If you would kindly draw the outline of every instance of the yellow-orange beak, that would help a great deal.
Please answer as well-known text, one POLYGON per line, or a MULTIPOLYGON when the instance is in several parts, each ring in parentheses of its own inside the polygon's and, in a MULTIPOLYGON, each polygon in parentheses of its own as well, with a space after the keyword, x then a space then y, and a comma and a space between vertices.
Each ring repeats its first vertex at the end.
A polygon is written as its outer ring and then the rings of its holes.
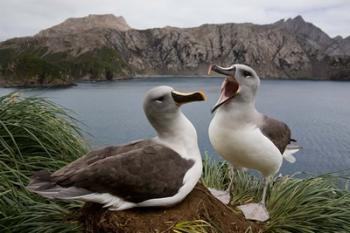
POLYGON ((185 93, 177 91, 172 91, 171 93, 173 98, 175 102, 179 105, 191 102, 198 101, 203 101, 207 100, 207 97, 203 91, 201 91, 185 93))

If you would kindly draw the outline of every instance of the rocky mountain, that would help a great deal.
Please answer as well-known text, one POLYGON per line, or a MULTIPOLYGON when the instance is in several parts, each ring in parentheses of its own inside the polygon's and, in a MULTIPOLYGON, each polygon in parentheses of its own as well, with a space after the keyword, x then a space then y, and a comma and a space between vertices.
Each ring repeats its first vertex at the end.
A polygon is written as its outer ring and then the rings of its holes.
POLYGON ((213 63, 228 65, 235 63, 245 63, 255 68, 262 78, 289 79, 319 79, 346 80, 350 79, 350 36, 344 39, 340 37, 331 38, 319 28, 312 24, 307 22, 300 16, 266 25, 244 24, 207 24, 192 28, 183 28, 169 27, 140 30, 131 28, 122 17, 116 17, 112 15, 90 15, 86 17, 68 19, 60 24, 40 32, 33 37, 15 38, 0 43, 0 84, 9 86, 18 85, 30 86, 35 85, 63 85, 70 84, 77 80, 95 80, 128 78, 137 75, 172 74, 179 74, 201 75, 206 73, 208 64, 213 63))
POLYGON ((40 31, 36 36, 39 37, 53 37, 84 32, 85 31, 96 28, 105 29, 114 29, 120 31, 127 31, 131 28, 122 16, 117 17, 111 14, 105 15, 90 15, 86 17, 80 18, 70 18, 59 24, 45 30, 40 31))

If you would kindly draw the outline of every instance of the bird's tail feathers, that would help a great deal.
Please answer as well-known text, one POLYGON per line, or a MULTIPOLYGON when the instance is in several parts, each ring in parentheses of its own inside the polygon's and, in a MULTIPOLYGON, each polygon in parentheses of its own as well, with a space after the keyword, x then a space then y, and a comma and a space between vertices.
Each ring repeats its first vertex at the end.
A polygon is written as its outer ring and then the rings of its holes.
POLYGON ((288 144, 283 154, 283 158, 287 160, 285 161, 291 162, 289 163, 293 163, 297 160, 296 159, 293 154, 297 153, 298 151, 302 149, 302 147, 295 143, 295 139, 292 143, 288 144))
POLYGON ((44 197, 51 199, 76 199, 81 196, 89 194, 91 194, 91 192, 85 189, 76 187, 63 187, 59 185, 54 181, 52 179, 51 175, 48 171, 42 170, 44 171, 39 171, 34 173, 30 181, 30 182, 26 188, 30 191, 34 193, 36 193, 44 197))

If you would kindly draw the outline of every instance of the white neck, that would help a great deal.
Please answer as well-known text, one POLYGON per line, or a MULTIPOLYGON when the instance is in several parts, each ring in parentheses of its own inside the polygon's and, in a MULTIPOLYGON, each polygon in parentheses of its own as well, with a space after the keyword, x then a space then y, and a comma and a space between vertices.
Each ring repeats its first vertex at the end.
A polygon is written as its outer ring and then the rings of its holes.
POLYGON ((201 159, 200 152, 198 147, 197 134, 195 129, 191 122, 189 121, 183 113, 179 111, 176 117, 171 120, 166 126, 160 127, 155 127, 158 134, 157 140, 161 143, 164 144, 177 152, 183 157, 187 159, 201 159))
POLYGON ((255 107, 255 103, 251 102, 252 103, 247 103, 231 101, 227 103, 218 108, 216 113, 214 117, 221 120, 220 121, 220 122, 224 122, 228 126, 232 124, 235 124, 231 126, 233 127, 238 126, 244 126, 245 124, 249 124, 253 122, 256 122, 257 119, 259 119, 261 114, 257 111, 255 107))

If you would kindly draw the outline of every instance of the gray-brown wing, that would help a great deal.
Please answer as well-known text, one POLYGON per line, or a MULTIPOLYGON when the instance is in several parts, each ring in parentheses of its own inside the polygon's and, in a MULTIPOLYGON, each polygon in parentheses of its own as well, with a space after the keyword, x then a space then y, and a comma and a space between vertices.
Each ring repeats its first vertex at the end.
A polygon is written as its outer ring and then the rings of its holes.
POLYGON ((73 173, 82 168, 85 168, 94 163, 97 161, 104 159, 111 156, 115 156, 126 152, 139 149, 152 142, 151 140, 139 140, 131 143, 113 146, 110 146, 96 150, 91 151, 85 155, 74 161, 61 168, 54 173, 55 176, 67 175, 71 173, 73 174, 73 173))
POLYGON ((282 155, 285 150, 288 144, 290 143, 291 139, 291 132, 289 128, 286 124, 282 122, 266 116, 264 116, 262 125, 261 125, 260 129, 264 135, 270 139, 279 150, 282 155))
POLYGON ((166 197, 175 195, 183 184, 183 178, 188 169, 193 166, 194 161, 184 159, 174 151, 162 145, 154 143, 151 143, 140 148, 114 156, 110 156, 77 170, 73 173, 69 171, 65 174, 53 174, 52 177, 58 185, 65 187, 78 187, 86 189, 93 192, 102 193, 110 193, 131 202, 141 202, 149 199, 166 197))

